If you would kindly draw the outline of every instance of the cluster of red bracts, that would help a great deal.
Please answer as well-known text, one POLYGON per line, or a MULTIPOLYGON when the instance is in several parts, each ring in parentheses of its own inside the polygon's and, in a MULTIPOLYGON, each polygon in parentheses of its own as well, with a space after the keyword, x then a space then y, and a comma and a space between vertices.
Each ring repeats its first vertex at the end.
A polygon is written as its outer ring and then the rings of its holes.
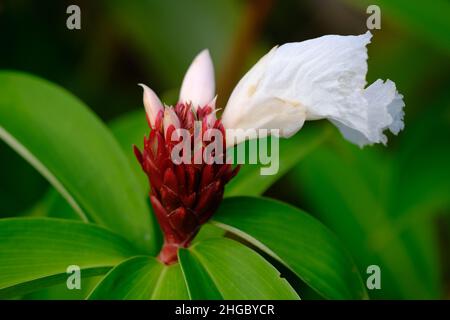
MULTIPOLYGON (((224 150, 222 154, 213 156, 223 159, 222 163, 207 163, 195 164, 193 160, 188 163, 175 164, 172 160, 171 155, 172 148, 180 141, 173 141, 173 133, 177 128, 172 124, 166 126, 163 112, 159 111, 155 121, 155 126, 151 131, 148 139, 144 136, 144 148, 142 153, 134 146, 134 152, 144 171, 147 175, 151 186, 150 197, 154 212, 164 235, 164 243, 158 258, 167 265, 177 261, 177 252, 179 247, 187 247, 199 230, 200 226, 207 222, 222 201, 225 184, 238 173, 239 168, 226 163, 226 155, 224 150)), ((223 146, 225 146, 225 131, 220 120, 216 120, 212 108, 208 106, 200 107, 195 110, 188 104, 178 103, 173 109, 172 117, 177 117, 176 122, 179 127, 189 131, 193 146, 195 145, 194 126, 196 121, 201 121, 202 131, 212 128, 220 130, 224 139, 223 146)), ((200 135, 202 150, 193 150, 192 157, 198 152, 202 152, 212 141, 205 141, 200 135)))

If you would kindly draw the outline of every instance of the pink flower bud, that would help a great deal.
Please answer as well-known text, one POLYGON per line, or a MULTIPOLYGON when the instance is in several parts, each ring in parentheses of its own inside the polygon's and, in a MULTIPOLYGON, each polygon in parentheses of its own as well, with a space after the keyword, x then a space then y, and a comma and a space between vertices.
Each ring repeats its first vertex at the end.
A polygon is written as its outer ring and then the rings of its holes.
POLYGON ((180 92, 179 102, 184 103, 191 103, 194 110, 196 110, 199 106, 202 107, 204 106, 213 99, 215 92, 215 84, 213 64, 208 50, 204 50, 198 54, 190 66, 184 77, 180 92))
POLYGON ((153 90, 152 90, 147 86, 143 84, 137 84, 142 87, 144 91, 143 94, 143 101, 150 127, 155 129, 155 124, 158 113, 164 109, 162 104, 160 100, 153 90))

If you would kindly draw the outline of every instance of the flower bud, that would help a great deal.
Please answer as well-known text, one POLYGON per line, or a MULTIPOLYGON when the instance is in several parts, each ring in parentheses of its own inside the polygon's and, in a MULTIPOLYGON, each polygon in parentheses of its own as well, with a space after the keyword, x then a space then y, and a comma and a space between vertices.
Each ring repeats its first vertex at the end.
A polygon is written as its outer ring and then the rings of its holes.
POLYGON ((199 106, 202 107, 209 103, 214 98, 215 92, 215 84, 213 64, 208 50, 204 50, 198 54, 190 66, 184 77, 180 92, 179 103, 191 103, 194 110, 196 110, 199 106))
POLYGON ((143 84, 137 84, 142 87, 144 91, 143 94, 143 99, 144 105, 146 112, 148 121, 151 128, 155 128, 155 124, 158 113, 164 109, 162 104, 160 100, 153 90, 152 90, 147 86, 143 84))

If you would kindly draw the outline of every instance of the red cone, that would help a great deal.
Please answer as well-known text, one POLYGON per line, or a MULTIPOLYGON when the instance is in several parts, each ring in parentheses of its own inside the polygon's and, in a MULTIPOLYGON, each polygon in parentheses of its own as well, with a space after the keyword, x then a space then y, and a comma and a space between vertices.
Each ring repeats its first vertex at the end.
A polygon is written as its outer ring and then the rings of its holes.
POLYGON ((211 154, 216 159, 221 159, 222 163, 205 163, 203 157, 200 165, 194 163, 194 156, 202 156, 205 149, 211 143, 210 139, 203 139, 203 133, 212 128, 220 130, 223 141, 221 146, 226 147, 225 130, 220 120, 211 121, 213 109, 209 106, 201 107, 194 110, 190 104, 178 103, 174 108, 171 117, 178 117, 176 125, 188 130, 192 146, 189 163, 174 164, 171 157, 171 150, 182 140, 173 141, 169 138, 178 136, 172 133, 177 129, 173 124, 164 123, 164 113, 159 111, 155 123, 155 128, 151 131, 148 139, 144 136, 144 148, 142 154, 135 145, 134 152, 144 171, 147 175, 151 186, 150 199, 156 216, 164 235, 164 243, 158 257, 164 264, 170 264, 177 261, 177 252, 179 247, 187 247, 203 223, 207 222, 222 201, 225 184, 237 174, 239 167, 233 168, 231 164, 226 164, 226 155, 224 149, 218 154, 211 154), (200 121, 202 131, 200 137, 194 137, 195 127, 195 121, 200 121), (194 150, 194 145, 201 146, 198 150, 194 150), (193 141, 200 138, 202 141, 193 141), (163 129, 163 123, 167 127, 163 129))

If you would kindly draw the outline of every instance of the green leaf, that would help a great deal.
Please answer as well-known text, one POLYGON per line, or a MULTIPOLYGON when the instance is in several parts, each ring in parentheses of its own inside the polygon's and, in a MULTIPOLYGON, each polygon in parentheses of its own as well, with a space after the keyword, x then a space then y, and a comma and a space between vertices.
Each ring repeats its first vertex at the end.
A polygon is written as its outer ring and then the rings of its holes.
POLYGON ((32 292, 21 297, 21 300, 85 300, 89 294, 97 284, 105 275, 94 276, 86 278, 83 273, 82 275, 81 288, 74 290, 68 290, 67 285, 65 281, 56 285, 35 291, 32 292))
POLYGON ((192 244, 196 243, 197 242, 202 241, 213 238, 223 237, 226 233, 223 229, 216 226, 210 223, 205 223, 207 224, 202 225, 199 232, 194 238, 192 242, 192 244))
POLYGON ((222 238, 216 238, 196 243, 188 249, 180 249, 179 254, 180 261, 184 275, 188 284, 189 292, 192 299, 274 299, 299 299, 298 295, 285 279, 281 278, 279 272, 269 263, 253 250, 233 240, 222 238))
MULTIPOLYGON (((134 111, 125 114, 111 121, 108 125, 127 158, 130 166, 139 182, 142 196, 148 198, 149 186, 148 180, 139 163, 136 159, 132 149, 133 143, 142 149, 144 135, 148 135, 149 130, 144 109, 140 110, 134 111)), ((34 215, 42 215, 60 218, 77 219, 77 215, 62 197, 52 188, 35 207, 28 213, 34 215)))
POLYGON ((109 123, 112 132, 128 159, 129 165, 132 169, 139 182, 142 194, 147 196, 149 191, 149 183, 146 175, 143 171, 133 152, 133 145, 138 146, 142 151, 144 136, 148 135, 150 130, 147 122, 145 113, 143 107, 141 110, 130 112, 116 119, 109 123))
MULTIPOLYGON (((125 114, 111 121, 108 125, 123 151, 129 161, 129 165, 133 171, 140 185, 142 197, 148 197, 149 187, 148 180, 140 165, 136 159, 132 147, 134 143, 137 147, 142 148, 144 135, 148 134, 149 129, 143 107, 142 110, 134 111, 125 114)), ((26 212, 25 215, 34 216, 44 216, 69 219, 81 219, 67 202, 55 189, 51 188, 37 204, 26 212)))
POLYGON ((143 300, 151 299, 154 300, 169 300, 188 299, 189 297, 186 289, 186 285, 179 264, 175 264, 167 266, 152 257, 134 257, 122 263, 111 270, 93 291, 89 297, 90 300, 99 299, 113 299, 118 300, 122 299, 143 300))
POLYGON ((188 285, 188 289, 190 298, 194 300, 223 300, 223 296, 216 285, 213 281, 211 277, 197 258, 188 250, 179 250, 178 255, 180 263, 188 285))
MULTIPOLYGON (((149 129, 143 107, 142 110, 134 111, 125 114, 115 119, 109 123, 109 127, 123 151, 129 161, 129 165, 132 169, 140 185, 142 196, 148 198, 149 186, 148 180, 140 165, 136 159, 132 149, 133 143, 142 149, 144 135, 148 134, 149 129)), ((67 201, 63 198, 52 188, 51 188, 39 203, 27 213, 36 216, 47 216, 59 218, 76 219, 80 218, 73 209, 68 205, 67 201)))
POLYGON ((95 115, 91 112, 76 98, 64 90, 44 80, 25 74, 10 72, 0 72, 0 137, 34 166, 65 198, 84 220, 91 220, 108 227, 132 241, 141 248, 153 253, 157 250, 152 238, 156 232, 144 197, 140 192, 139 185, 121 149, 108 130, 95 115))
MULTIPOLYGON (((255 196, 260 195, 266 191, 272 184, 285 174, 299 162, 304 157, 318 146, 329 136, 330 130, 322 130, 322 128, 309 128, 288 139, 279 139, 279 155, 278 170, 276 174, 266 175, 261 175, 261 168, 270 166, 269 165, 255 164, 247 164, 241 167, 239 174, 229 182, 225 190, 225 197, 236 196, 255 196)), ((259 143, 265 143, 269 148, 272 140, 278 138, 271 137, 267 138, 259 139, 259 143)), ((251 157, 250 150, 248 146, 251 142, 246 142, 245 148, 251 157)), ((275 164, 276 154, 271 154, 275 164)), ((239 147, 235 147, 235 154, 236 154, 239 147)))
POLYGON ((241 237, 279 261, 291 270, 305 282, 323 296, 330 299, 359 299, 368 297, 357 269, 338 239, 325 227, 313 217, 294 207, 277 201, 262 198, 242 197, 225 199, 214 216, 212 222, 228 231, 241 237))
POLYGON ((0 220, 0 296, 11 298, 22 293, 31 291, 65 281, 68 276, 66 272, 68 265, 78 265, 81 270, 81 276, 85 277, 105 273, 113 266, 131 256, 136 254, 136 250, 124 239, 103 228, 90 224, 66 220, 43 218, 8 218, 0 220))
POLYGON ((43 196, 48 185, 47 181, 19 155, 0 139, 0 163, 2 167, 0 170, 0 218, 9 217, 16 217, 23 213, 43 196))

